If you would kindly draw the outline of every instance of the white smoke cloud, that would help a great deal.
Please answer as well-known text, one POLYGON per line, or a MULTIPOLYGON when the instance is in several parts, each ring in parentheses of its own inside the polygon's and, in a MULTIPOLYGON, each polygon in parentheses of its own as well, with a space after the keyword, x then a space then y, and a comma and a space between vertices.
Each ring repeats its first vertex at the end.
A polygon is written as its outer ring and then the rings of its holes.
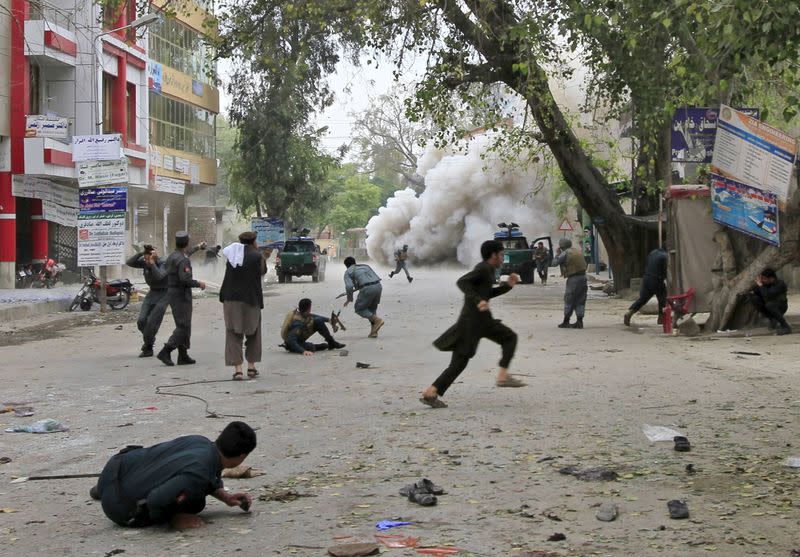
POLYGON ((554 228, 554 219, 547 185, 535 195, 529 195, 534 187, 542 184, 546 175, 543 167, 535 164, 522 169, 520 164, 505 162, 488 149, 495 142, 492 133, 471 138, 464 152, 445 151, 428 147, 418 162, 418 173, 425 177, 426 189, 418 197, 410 188, 396 192, 367 224, 367 247, 370 258, 383 263, 391 260, 393 251, 408 243, 412 260, 424 263, 434 263, 455 258, 464 265, 470 265, 480 260, 479 247, 482 242, 491 238, 498 222, 516 222, 529 240, 548 233, 554 228))

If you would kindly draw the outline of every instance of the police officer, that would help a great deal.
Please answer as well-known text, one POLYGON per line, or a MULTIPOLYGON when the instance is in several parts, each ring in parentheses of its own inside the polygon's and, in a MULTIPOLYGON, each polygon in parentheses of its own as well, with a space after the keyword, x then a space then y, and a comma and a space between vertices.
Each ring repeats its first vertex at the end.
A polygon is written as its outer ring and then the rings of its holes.
POLYGON ((369 321, 372 326, 368 338, 377 338, 378 332, 385 323, 376 313, 381 299, 382 289, 381 280, 370 266, 363 264, 357 264, 353 257, 348 257, 344 260, 344 264, 347 269, 344 275, 344 279, 347 297, 344 307, 348 306, 353 300, 353 291, 359 291, 358 296, 355 302, 355 313, 369 321))
POLYGON ((145 281, 149 287, 149 291, 142 304, 137 322, 137 326, 143 337, 143 343, 139 357, 152 357, 155 338, 160 327, 166 310, 169 304, 167 293, 167 274, 165 262, 158 258, 158 253, 152 245, 145 245, 143 252, 137 253, 129 258, 126 262, 129 267, 142 269, 145 281))
POLYGON ((562 269, 563 275, 567 277, 564 300, 565 302, 563 322, 557 326, 560 328, 569 328, 582 329, 588 289, 588 284, 586 276, 587 263, 581 251, 573 247, 570 239, 562 237, 559 241, 559 255, 556 262, 562 269), (573 310, 576 315, 576 322, 571 325, 570 320, 573 310))
POLYGON ((174 365, 171 356, 172 351, 177 347, 178 353, 177 365, 187 365, 194 364, 195 360, 189 357, 188 352, 190 345, 192 309, 192 296, 191 289, 199 287, 204 290, 206 286, 204 282, 193 279, 191 262, 189 258, 189 234, 184 231, 180 231, 175 234, 175 242, 176 248, 167 259, 166 263, 168 282, 168 294, 169 302, 175 323, 175 329, 172 335, 157 356, 164 364, 170 366, 174 365))

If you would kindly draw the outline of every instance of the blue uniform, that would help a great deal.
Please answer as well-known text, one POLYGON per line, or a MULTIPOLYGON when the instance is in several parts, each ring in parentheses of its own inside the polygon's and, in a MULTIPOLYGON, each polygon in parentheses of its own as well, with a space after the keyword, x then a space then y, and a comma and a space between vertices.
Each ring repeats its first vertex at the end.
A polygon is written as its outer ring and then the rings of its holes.
POLYGON ((353 302, 353 291, 359 291, 358 296, 355 302, 355 313, 358 315, 367 319, 371 319, 377 313, 377 309, 381 299, 382 289, 381 280, 375 272, 368 265, 362 264, 354 264, 347 269, 344 275, 344 279, 348 301, 353 302))

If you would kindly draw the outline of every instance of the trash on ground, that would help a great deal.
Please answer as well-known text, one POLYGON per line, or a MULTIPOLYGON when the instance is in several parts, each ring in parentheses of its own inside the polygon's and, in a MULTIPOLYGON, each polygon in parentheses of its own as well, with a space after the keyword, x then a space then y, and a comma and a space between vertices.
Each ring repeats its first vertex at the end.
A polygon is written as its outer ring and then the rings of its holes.
POLYGON ((29 406, 18 406, 14 408, 14 413, 16 417, 29 417, 34 415, 34 411, 33 407, 29 406))
POLYGON ((69 430, 69 428, 58 421, 53 419, 46 419, 38 421, 26 426, 17 426, 4 430, 7 432, 22 432, 42 434, 46 433, 65 432, 69 430))
POLYGON ((678 500, 672 500, 667 503, 669 514, 671 519, 684 519, 689 518, 689 511, 688 507, 685 502, 678 500))
POLYGON ((655 426, 644 424, 643 427, 643 432, 650 442, 669 441, 673 441, 676 436, 684 436, 681 432, 662 426, 655 426))
POLYGON ((375 543, 350 543, 348 544, 342 544, 330 547, 327 550, 328 554, 334 557, 359 557, 378 554, 380 550, 380 546, 375 543))
POLYGON ((347 350, 341 350, 339 354, 340 357, 345 357, 349 355, 349 351, 347 350))
POLYGON ((0 457, 0 464, 4 464, 12 462, 12 459, 9 457, 0 457))
POLYGON ((551 456, 544 456, 536 460, 536 463, 541 463, 549 461, 554 460, 561 457, 551 456))
POLYGON ((0 508, 0 513, 14 513, 18 512, 18 510, 13 508, 0 508))
POLYGON ((438 547, 431 547, 417 548, 415 553, 421 554, 439 556, 454 555, 459 553, 463 550, 457 548, 445 546, 440 546, 438 547))
POLYGON ((234 468, 226 469, 222 471, 222 477, 227 478, 237 478, 246 479, 255 477, 265 475, 265 471, 243 464, 234 468))
POLYGON ((545 550, 534 550, 530 551, 526 551, 517 555, 517 557, 560 557, 560 553, 557 553, 545 550))
POLYGON ((554 542, 567 540, 565 534, 561 533, 555 533, 548 537, 547 541, 554 542))
POLYGON ((689 441, 687 437, 678 435, 674 437, 674 450, 678 452, 687 452, 691 450, 691 446, 689 441))
POLYGON ((795 468, 800 468, 800 457, 789 457, 785 460, 784 464, 785 466, 795 468))
POLYGON ((605 502, 601 504, 596 513, 597 520, 605 522, 611 522, 615 520, 618 516, 618 507, 613 503, 609 502, 605 502))
POLYGON ((406 485, 399 490, 400 495, 407 497, 411 492, 418 492, 427 493, 433 495, 442 495, 446 493, 443 488, 435 484, 430 480, 426 478, 422 478, 421 480, 413 484, 406 485))
POLYGON ((378 541, 388 548, 411 548, 416 547, 419 541, 419 538, 411 536, 405 536, 397 534, 376 534, 375 537, 378 541))
POLYGON ((602 466, 589 468, 581 470, 576 465, 571 465, 559 469, 559 472, 564 475, 571 475, 583 481, 613 481, 617 480, 619 476, 616 470, 611 468, 602 466))
POLYGON ((376 523, 376 528, 381 531, 384 531, 396 527, 408 525, 412 524, 412 522, 399 521, 383 520, 376 523))
POLYGON ((356 362, 356 368, 365 369, 367 369, 371 367, 371 364, 368 363, 356 362))
POLYGON ((259 496, 259 500, 266 501, 271 501, 290 502, 299 498, 310 497, 315 497, 315 495, 303 493, 301 493, 293 489, 286 489, 284 490, 270 491, 259 496))
POLYGON ((557 515, 551 511, 550 510, 546 510, 541 513, 543 517, 556 522, 562 522, 562 519, 557 515))
POLYGON ((762 354, 757 352, 745 351, 732 351, 731 354, 739 355, 756 356, 761 356, 762 354))

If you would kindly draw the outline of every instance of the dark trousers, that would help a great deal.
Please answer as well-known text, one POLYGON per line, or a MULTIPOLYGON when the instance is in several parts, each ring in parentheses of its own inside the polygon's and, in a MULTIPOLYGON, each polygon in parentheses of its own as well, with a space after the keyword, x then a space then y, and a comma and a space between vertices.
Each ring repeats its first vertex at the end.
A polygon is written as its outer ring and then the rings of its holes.
POLYGON ((185 289, 169 289, 169 302, 175 324, 175 328, 171 336, 167 342, 167 345, 173 348, 180 348, 188 350, 190 348, 192 308, 191 290, 187 293, 185 289))
POLYGON ((586 275, 582 273, 568 277, 566 282, 564 302, 565 300, 564 314, 566 322, 570 319, 573 312, 575 312, 577 318, 582 320, 584 316, 587 297, 588 285, 586 275))
POLYGON ((762 296, 755 292, 751 292, 748 297, 751 304, 758 310, 760 314, 769 319, 773 327, 776 323, 785 328, 790 328, 784 317, 784 315, 788 309, 788 305, 786 301, 765 301, 762 296))
MULTIPOLYGON (((499 363, 499 367, 504 368, 508 368, 514 355, 517 343, 517 337, 516 333, 506 326, 499 322, 495 322, 480 338, 486 338, 502 346, 502 356, 499 363)), ((450 364, 434 382, 433 385, 436 388, 438 395, 442 396, 465 369, 471 357, 463 354, 456 350, 452 353, 450 364)))
POLYGON ((630 306, 629 311, 636 314, 653 296, 656 296, 658 301, 658 313, 661 315, 666 304, 666 286, 665 281, 656 277, 644 275, 640 289, 639 298, 630 306))
POLYGON ((540 261, 536 263, 536 269, 542 283, 546 283, 547 279, 548 269, 548 261, 540 261))
POLYGON ((411 278, 406 265, 406 261, 397 261, 395 270, 390 274, 393 275, 398 275, 402 269, 404 271, 407 277, 407 278, 411 278))
MULTIPOLYGON (((314 315, 313 324, 314 332, 318 333, 326 340, 327 344, 317 344, 306 341, 310 336, 302 339, 298 338, 297 343, 306 351, 313 352, 326 349, 332 344, 336 342, 327 326, 324 318, 314 315)), ((292 351, 290 350, 288 340, 285 344, 286 350, 292 351)))
POLYGON ((144 344, 151 346, 155 343, 155 338, 163 320, 164 315, 169 303, 167 292, 164 288, 160 290, 151 290, 145 298, 142 304, 137 322, 138 330, 142 333, 144 344))

